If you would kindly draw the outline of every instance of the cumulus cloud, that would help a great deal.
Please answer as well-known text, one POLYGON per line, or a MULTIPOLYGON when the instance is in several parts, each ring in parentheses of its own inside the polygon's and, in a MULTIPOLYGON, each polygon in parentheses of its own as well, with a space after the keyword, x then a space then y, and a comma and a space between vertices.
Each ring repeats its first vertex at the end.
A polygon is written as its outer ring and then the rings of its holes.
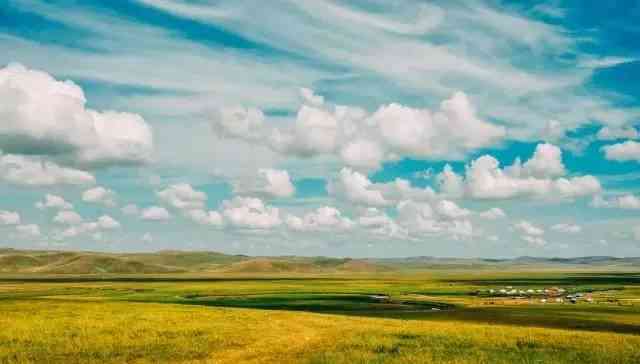
POLYGON ((320 95, 314 94, 316 93, 312 90, 308 88, 300 88, 300 93, 302 97, 308 104, 316 106, 320 106, 324 104, 324 97, 320 95))
POLYGON ((640 161, 640 142, 629 140, 622 143, 619 143, 602 147, 606 159, 610 160, 619 161, 640 161))
POLYGON ((373 189, 373 183, 363 174, 348 168, 343 168, 339 173, 338 178, 329 184, 328 189, 331 194, 344 198, 352 203, 370 206, 384 206, 390 204, 383 196, 381 191, 373 189))
POLYGON ((256 195, 262 197, 274 197, 279 198, 292 197, 295 193, 295 188, 287 171, 286 170, 270 169, 264 168, 266 169, 259 169, 257 178, 243 181, 234 184, 234 192, 238 194, 247 195, 256 195))
POLYGON ((438 197, 435 191, 430 187, 420 188, 412 186, 409 181, 401 178, 397 178, 392 181, 385 183, 376 183, 371 185, 371 188, 381 192, 385 200, 390 201, 395 203, 403 200, 424 201, 435 201, 438 197))
POLYGON ((173 207, 181 210, 200 209, 204 208, 207 196, 204 192, 196 190, 189 184, 185 183, 181 183, 172 185, 165 189, 157 192, 158 197, 166 203, 173 207))
POLYGON ((401 238, 407 238, 409 233, 407 229, 401 226, 392 218, 390 216, 379 209, 374 207, 370 207, 365 210, 357 220, 358 225, 368 231, 374 234, 388 237, 401 238))
POLYGON ((534 156, 523 164, 518 159, 514 164, 503 169, 495 158, 489 155, 484 155, 473 161, 467 166, 464 177, 456 175, 450 169, 446 169, 438 175, 441 191, 446 192, 456 192, 467 197, 479 199, 506 199, 520 197, 535 197, 547 199, 568 199, 592 195, 601 192, 601 185, 595 177, 589 175, 573 177, 558 177, 567 172, 561 160, 560 150, 556 147, 549 144, 540 144, 536 149, 534 156))
POLYGON ((2 210, 0 212, 0 225, 17 225, 21 223, 21 218, 19 213, 10 211, 2 210))
POLYGON ((16 185, 35 186, 49 186, 62 184, 73 185, 90 185, 95 183, 95 179, 93 175, 87 172, 73 168, 63 167, 53 162, 39 157, 8 154, 0 155, 0 179, 16 185))
POLYGON ((115 197, 116 199, 116 193, 113 191, 100 186, 84 191, 82 195, 82 200, 86 202, 101 204, 110 207, 116 206, 115 197))
POLYGON ((326 231, 333 232, 351 229, 354 225, 354 223, 351 219, 342 216, 341 212, 337 208, 325 206, 326 207, 321 207, 314 211, 308 213, 301 217, 290 215, 287 216, 285 222, 290 229, 296 231, 326 231))
POLYGON ((548 177, 556 177, 565 175, 566 171, 562 159, 562 153, 559 147, 546 143, 544 144, 538 144, 532 157, 523 164, 519 174, 525 176, 530 176, 543 178, 548 177))
POLYGON ((506 217, 506 213, 500 208, 496 207, 494 207, 480 213, 479 216, 486 219, 493 220, 504 218, 506 217))
POLYGON ((56 195, 50 194, 46 194, 43 201, 39 201, 36 203, 36 207, 41 210, 46 208, 50 208, 64 210, 68 210, 73 208, 73 205, 65 200, 63 197, 56 195))
POLYGON ((400 202, 397 206, 398 215, 397 220, 398 224, 407 230, 412 236, 425 236, 446 235, 456 239, 464 239, 472 237, 474 233, 472 222, 464 218, 469 214, 467 210, 460 209, 450 201, 443 204, 442 201, 435 206, 430 203, 424 202, 416 202, 407 200, 400 202))
POLYGON ((187 217, 198 223, 202 225, 222 226, 224 222, 221 214, 217 211, 208 211, 197 209, 195 210, 191 210, 187 212, 187 217))
POLYGON ((102 215, 95 221, 82 222, 71 226, 60 232, 58 232, 54 235, 54 239, 61 240, 69 238, 74 238, 89 233, 94 240, 102 240, 102 231, 107 230, 113 230, 121 228, 121 224, 116 220, 110 216, 106 215, 102 215))
POLYGON ((133 204, 128 204, 121 208, 122 213, 126 215, 138 215, 140 211, 139 207, 137 205, 133 204))
POLYGON ((236 197, 231 200, 227 200, 222 203, 222 213, 224 217, 232 226, 240 228, 259 229, 269 229, 278 226, 282 224, 279 209, 265 204, 261 199, 249 197, 236 197))
POLYGON ((156 206, 152 206, 142 210, 141 217, 143 220, 158 221, 163 221, 171 219, 171 215, 165 208, 156 206))
POLYGON ((454 202, 447 200, 442 200, 437 202, 436 207, 436 211, 443 217, 447 219, 458 219, 469 216, 472 213, 468 210, 460 207, 454 202))
POLYGON ((71 81, 58 81, 45 72, 29 69, 19 64, 12 64, 0 69, 0 119, 4 120, 0 128, 0 148, 11 153, 34 153, 56 157, 76 163, 92 165, 146 162, 150 160, 153 143, 151 127, 139 115, 113 111, 100 112, 86 108, 86 99, 82 89, 71 81))
POLYGON ((438 111, 434 112, 424 109, 414 109, 396 104, 391 104, 380 108, 372 117, 379 130, 383 140, 397 153, 412 156, 429 158, 459 156, 468 151, 491 145, 502 138, 505 134, 504 128, 485 122, 477 117, 473 106, 467 96, 461 92, 456 92, 451 98, 442 102, 438 111))
POLYGON ((211 121, 214 132, 219 136, 261 143, 280 153, 305 157, 327 154, 339 156, 346 165, 360 169, 378 169, 384 161, 396 160, 405 156, 421 158, 461 158, 471 151, 494 144, 505 136, 505 129, 482 120, 477 116, 474 108, 466 94, 457 92, 449 99, 443 101, 438 110, 417 109, 394 103, 382 106, 372 114, 355 107, 327 104, 310 90, 304 90, 303 95, 304 102, 298 111, 294 124, 278 127, 266 125, 263 114, 259 110, 239 108, 222 109, 215 113, 211 121))
POLYGON ((364 174, 346 167, 341 170, 336 178, 330 181, 328 185, 328 190, 329 194, 353 203, 359 205, 379 207, 384 206, 389 206, 403 200, 426 201, 436 200, 437 195, 433 189, 429 187, 423 188, 412 187, 409 181, 399 178, 387 183, 374 183, 364 174))
POLYGON ((117 229, 121 227, 120 223, 110 216, 106 215, 105 215, 98 217, 97 223, 100 229, 110 230, 115 229, 117 229))
POLYGON ((62 210, 64 211, 59 211, 55 216, 53 220, 55 222, 61 224, 66 224, 73 225, 81 223, 83 219, 77 212, 70 210, 62 210))
POLYGON ((446 164, 444 167, 442 172, 436 175, 436 181, 441 193, 454 197, 461 197, 464 193, 464 181, 462 177, 455 173, 450 165, 446 164))
POLYGON ((264 133, 264 115, 261 110, 253 108, 245 108, 237 106, 237 107, 222 108, 215 111, 211 118, 211 125, 214 133, 221 137, 242 139, 247 140, 256 140, 262 137, 264 133))
POLYGON ((640 136, 636 128, 631 126, 627 127, 609 127, 605 126, 599 130, 596 136, 599 140, 607 141, 619 139, 638 139, 640 136))
POLYGON ((513 226, 515 230, 528 235, 535 236, 540 236, 544 234, 544 229, 540 227, 536 226, 528 221, 523 220, 519 222, 513 225, 513 226))
POLYGON ((601 208, 609 208, 632 209, 640 209, 640 198, 632 194, 624 194, 619 196, 615 196, 607 199, 604 198, 600 195, 595 196, 591 202, 591 206, 601 208))
POLYGON ((347 143, 340 151, 340 156, 345 164, 356 168, 368 170, 379 169, 385 158, 383 147, 380 144, 370 140, 364 139, 358 139, 347 143))
POLYGON ((547 241, 543 238, 539 236, 533 236, 525 235, 521 237, 521 238, 531 246, 534 247, 542 247, 546 245, 547 245, 547 241))
POLYGON ((15 229, 21 235, 27 237, 37 237, 41 236, 41 231, 39 226, 35 224, 26 224, 22 225, 17 225, 15 229))
POLYGON ((560 223, 561 224, 556 224, 552 226, 551 225, 551 229, 558 232, 565 233, 574 234, 579 233, 582 231, 582 227, 578 225, 574 224, 560 223))

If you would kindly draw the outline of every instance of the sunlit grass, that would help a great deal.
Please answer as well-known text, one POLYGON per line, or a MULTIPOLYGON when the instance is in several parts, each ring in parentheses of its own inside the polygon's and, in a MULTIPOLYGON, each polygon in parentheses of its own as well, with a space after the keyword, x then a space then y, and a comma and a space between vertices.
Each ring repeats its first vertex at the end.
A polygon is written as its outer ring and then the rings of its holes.
POLYGON ((572 272, 523 273, 519 272, 432 272, 416 275, 368 275, 252 278, 234 275, 198 278, 160 276, 160 281, 148 276, 130 276, 128 281, 62 276, 36 281, 0 281, 0 363, 416 363, 640 363, 640 290, 636 280, 613 277, 578 278, 572 285, 572 272), (597 303, 559 304, 541 304, 533 299, 516 304, 475 295, 476 291, 509 281, 535 287, 561 284, 571 290, 594 288, 597 303), (443 305, 443 311, 431 310, 433 301, 454 304, 455 309, 443 305), (388 294, 391 302, 377 302, 371 295, 388 294))
POLYGON ((636 363, 640 361, 640 336, 608 333, 599 333, 483 324, 385 319, 295 312, 201 307, 168 304, 114 302, 75 302, 40 300, 0 301, 0 363, 66 363, 101 362, 116 363, 131 362, 150 363, 154 362, 269 363, 388 363, 636 363))

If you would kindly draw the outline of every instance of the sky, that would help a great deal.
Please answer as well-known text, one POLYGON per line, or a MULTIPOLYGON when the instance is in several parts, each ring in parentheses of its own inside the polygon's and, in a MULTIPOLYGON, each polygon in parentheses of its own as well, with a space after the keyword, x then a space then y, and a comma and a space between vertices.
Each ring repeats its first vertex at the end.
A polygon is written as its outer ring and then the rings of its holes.
POLYGON ((110 251, 211 250, 234 254, 375 257, 432 256, 451 257, 582 256, 593 255, 640 256, 640 25, 640 1, 601 2, 561 1, 280 0, 276 1, 163 0, 79 1, 0 0, 0 246, 17 248, 110 251))

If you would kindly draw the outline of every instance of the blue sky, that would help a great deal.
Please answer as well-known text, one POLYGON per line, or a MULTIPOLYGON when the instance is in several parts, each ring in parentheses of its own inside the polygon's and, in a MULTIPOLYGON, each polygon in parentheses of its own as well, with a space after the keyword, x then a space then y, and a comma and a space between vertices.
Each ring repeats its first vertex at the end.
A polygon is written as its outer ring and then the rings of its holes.
POLYGON ((150 251, 164 249, 195 249, 259 255, 403 256, 422 255, 476 257, 616 255, 640 257, 640 50, 635 45, 640 33, 640 2, 524 1, 473 0, 447 1, 279 1, 268 4, 253 1, 175 0, 70 1, 7 0, 0 7, 0 228, 4 237, 0 245, 21 248, 85 249, 115 251, 150 251))

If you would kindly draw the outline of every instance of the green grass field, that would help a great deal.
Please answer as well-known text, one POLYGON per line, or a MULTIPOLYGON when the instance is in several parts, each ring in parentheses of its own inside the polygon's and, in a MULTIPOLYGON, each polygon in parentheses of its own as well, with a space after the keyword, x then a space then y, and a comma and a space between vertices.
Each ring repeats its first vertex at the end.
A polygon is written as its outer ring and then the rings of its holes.
POLYGON ((88 275, 3 275, 0 281, 0 363, 157 363, 516 363, 640 363, 640 275, 632 273, 569 271, 469 271, 433 270, 420 273, 332 274, 224 274, 88 275), (519 299, 485 294, 489 290, 507 286, 531 289, 559 286, 571 292, 591 292, 594 302, 562 303, 542 303, 535 297, 519 299))

